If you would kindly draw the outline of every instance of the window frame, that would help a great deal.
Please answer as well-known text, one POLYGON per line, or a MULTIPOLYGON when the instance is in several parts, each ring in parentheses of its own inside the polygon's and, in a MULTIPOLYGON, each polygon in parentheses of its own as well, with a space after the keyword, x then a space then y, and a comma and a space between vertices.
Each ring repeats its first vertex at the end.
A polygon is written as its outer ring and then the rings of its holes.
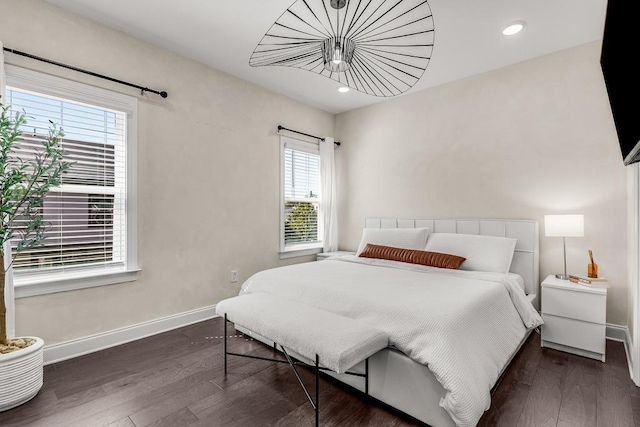
POLYGON ((314 255, 321 252, 324 244, 321 237, 323 236, 322 193, 321 187, 318 202, 318 229, 319 241, 311 243, 304 243, 288 246, 288 248, 285 244, 285 149, 288 148, 320 156, 319 147, 320 145, 280 135, 280 224, 279 228, 280 232, 280 259, 314 255))
POLYGON ((126 251, 124 266, 110 270, 103 267, 93 269, 87 268, 72 272, 36 275, 30 274, 21 276, 20 272, 14 272, 15 297, 20 298, 135 281, 139 272, 137 246, 137 134, 138 100, 134 97, 55 76, 11 65, 5 65, 6 86, 101 107, 117 110, 126 113, 127 121, 125 154, 126 158, 125 215, 126 251))

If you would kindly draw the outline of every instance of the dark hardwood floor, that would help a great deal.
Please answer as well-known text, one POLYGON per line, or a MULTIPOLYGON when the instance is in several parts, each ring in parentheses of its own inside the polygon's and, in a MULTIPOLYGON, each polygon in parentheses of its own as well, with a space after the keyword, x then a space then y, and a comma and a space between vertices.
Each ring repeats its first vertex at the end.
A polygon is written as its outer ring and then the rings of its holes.
MULTIPOLYGON (((214 319, 46 367, 44 386, 36 398, 22 406, 0 414, 0 426, 84 427, 201 426, 313 426, 313 412, 288 365, 231 357, 229 375, 222 374, 222 319, 214 319)), ((607 342, 607 364, 539 347, 539 335, 534 333, 514 360, 493 393, 492 404, 481 420, 478 426, 640 426, 640 392, 630 380, 623 345, 616 342, 607 342)), ((323 426, 417 426, 421 424, 334 381, 323 377, 321 385, 320 421, 323 426)), ((266 356, 273 355, 270 347, 238 335, 229 340, 230 350, 266 356)), ((300 371, 306 383, 313 384, 313 375, 304 369, 300 371)))

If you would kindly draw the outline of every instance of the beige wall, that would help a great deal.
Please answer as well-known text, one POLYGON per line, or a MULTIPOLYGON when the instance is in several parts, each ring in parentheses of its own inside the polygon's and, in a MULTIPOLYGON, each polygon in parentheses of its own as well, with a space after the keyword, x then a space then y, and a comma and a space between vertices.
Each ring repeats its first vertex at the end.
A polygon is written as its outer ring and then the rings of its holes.
POLYGON ((336 120, 337 137, 344 143, 338 152, 341 248, 356 249, 365 217, 451 217, 535 219, 541 223, 540 251, 541 277, 562 270, 562 239, 544 237, 543 214, 584 213, 586 237, 567 239, 568 272, 586 273, 587 249, 593 249, 601 274, 611 279, 607 321, 616 324, 627 324, 626 175, 620 153, 599 63, 600 44, 592 43, 339 115, 336 120))
MULTIPOLYGON (((279 144, 275 129, 281 123, 313 134, 334 135, 334 116, 148 44, 37 0, 0 0, 0 38, 6 46, 169 92, 169 98, 164 100, 154 95, 140 97, 138 151, 139 209, 139 259, 142 272, 136 282, 17 300, 17 334, 38 335, 51 344, 105 331, 209 305, 237 293, 243 280, 256 271, 282 264, 279 260, 279 144), (240 270, 240 282, 229 283, 230 269, 240 270)), ((136 90, 48 65, 6 54, 6 62, 81 81, 137 96, 136 90)))

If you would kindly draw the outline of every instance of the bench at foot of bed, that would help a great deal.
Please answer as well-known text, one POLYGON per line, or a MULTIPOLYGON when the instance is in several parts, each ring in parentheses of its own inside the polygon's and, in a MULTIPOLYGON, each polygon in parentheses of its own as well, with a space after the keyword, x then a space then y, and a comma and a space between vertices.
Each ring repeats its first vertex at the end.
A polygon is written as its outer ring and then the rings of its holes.
POLYGON ((319 385, 318 376, 320 370, 328 370, 338 373, 345 373, 365 377, 365 390, 368 390, 368 370, 363 374, 347 372, 355 365, 366 360, 375 353, 387 347, 389 336, 365 323, 283 298, 264 293, 253 293, 222 300, 216 307, 216 312, 225 318, 224 329, 224 369, 227 374, 227 355, 246 357, 272 361, 289 363, 315 411, 317 426, 319 409, 319 385), (227 331, 227 320, 256 333, 274 342, 274 347, 280 346, 287 360, 286 361, 228 352, 226 343, 227 331), (316 372, 315 399, 311 398, 295 367, 301 364, 312 367, 316 372), (299 361, 289 355, 288 351, 293 352, 308 360, 299 361))

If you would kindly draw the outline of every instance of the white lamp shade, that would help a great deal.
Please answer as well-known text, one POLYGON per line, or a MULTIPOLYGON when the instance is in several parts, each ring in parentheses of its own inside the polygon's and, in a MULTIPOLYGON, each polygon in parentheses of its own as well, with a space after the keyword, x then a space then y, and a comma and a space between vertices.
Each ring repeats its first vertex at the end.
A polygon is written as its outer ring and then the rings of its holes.
POLYGON ((580 214, 581 215, 545 215, 544 219, 545 221, 545 236, 550 237, 584 237, 584 216, 580 214))

